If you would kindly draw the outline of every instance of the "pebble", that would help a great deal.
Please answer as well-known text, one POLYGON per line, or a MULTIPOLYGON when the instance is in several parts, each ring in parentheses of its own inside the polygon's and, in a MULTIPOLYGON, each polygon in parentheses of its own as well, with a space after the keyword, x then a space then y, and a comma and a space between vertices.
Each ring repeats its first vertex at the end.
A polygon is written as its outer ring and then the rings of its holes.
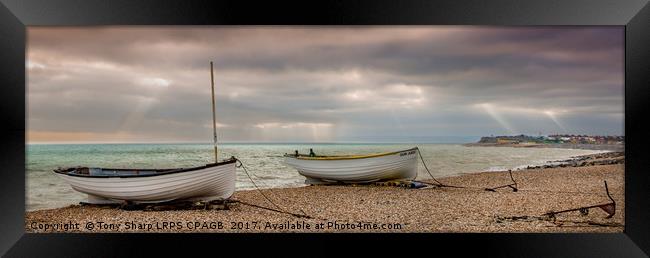
MULTIPOLYGON (((152 211, 140 210, 128 211, 113 207, 82 206, 78 205, 55 209, 25 212, 25 231, 30 232, 252 232, 598 232, 623 232, 625 203, 624 198, 624 155, 601 154, 581 159, 575 166, 555 167, 541 167, 512 171, 513 176, 517 183, 518 192, 506 187, 491 192, 484 189, 513 183, 507 171, 478 173, 437 179, 445 184, 472 187, 476 188, 463 188, 429 187, 420 189, 375 185, 358 185, 312 186, 262 190, 282 210, 297 214, 306 214, 314 218, 307 219, 237 203, 230 204, 228 210, 176 210, 152 211), (603 180, 607 181, 610 193, 616 202, 616 215, 606 220, 607 213, 597 208, 582 216, 578 211, 557 215, 556 220, 563 221, 560 225, 551 221, 524 219, 507 220, 502 218, 515 217, 538 216, 551 210, 556 211, 610 202, 604 190, 603 180), (66 229, 62 226, 45 231, 37 225, 70 223, 79 223, 79 229, 66 229), (380 229, 349 228, 345 225, 379 225, 380 229), (116 227, 98 228, 99 221, 104 225, 120 225, 116 227), (314 229, 321 223, 333 226, 322 229, 314 229), (310 229, 296 228, 298 224, 311 225, 310 229), (618 226, 585 225, 589 222, 618 226), (88 223, 94 223, 92 230, 85 227, 88 223)), ((266 201, 258 191, 237 191, 230 199, 271 208, 276 208, 266 201)))

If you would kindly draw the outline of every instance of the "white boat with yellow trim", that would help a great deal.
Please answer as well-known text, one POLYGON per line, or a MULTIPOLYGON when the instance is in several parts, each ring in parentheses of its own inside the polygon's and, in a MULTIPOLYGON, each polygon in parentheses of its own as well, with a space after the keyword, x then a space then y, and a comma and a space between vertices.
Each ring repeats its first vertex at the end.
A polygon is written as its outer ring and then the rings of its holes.
POLYGON ((400 151, 363 155, 324 156, 297 154, 284 154, 286 164, 296 169, 299 173, 307 178, 306 183, 311 184, 346 183, 366 183, 385 180, 414 179, 417 174, 417 160, 419 149, 417 147, 400 151))

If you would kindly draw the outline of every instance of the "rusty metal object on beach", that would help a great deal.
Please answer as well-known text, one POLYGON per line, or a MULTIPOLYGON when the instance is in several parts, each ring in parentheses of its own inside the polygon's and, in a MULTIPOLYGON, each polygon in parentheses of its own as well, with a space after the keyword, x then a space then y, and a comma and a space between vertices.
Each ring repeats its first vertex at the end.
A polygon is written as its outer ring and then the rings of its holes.
POLYGON ((608 203, 596 205, 582 207, 570 209, 559 211, 549 211, 541 216, 547 216, 550 218, 555 218, 555 215, 575 211, 579 211, 583 215, 587 215, 589 209, 594 208, 600 208, 608 214, 607 219, 611 218, 615 215, 616 207, 616 203, 610 194, 608 189, 607 182, 604 180, 605 188, 608 197, 611 201, 611 203, 608 203))

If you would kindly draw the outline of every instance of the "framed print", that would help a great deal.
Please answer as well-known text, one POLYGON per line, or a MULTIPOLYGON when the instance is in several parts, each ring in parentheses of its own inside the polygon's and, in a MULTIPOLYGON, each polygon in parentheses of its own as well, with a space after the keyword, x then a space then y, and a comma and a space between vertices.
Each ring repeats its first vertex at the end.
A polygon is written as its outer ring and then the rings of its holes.
POLYGON ((25 2, 3 0, 0 10, 4 132, 2 188, 2 253, 11 256, 42 256, 130 255, 146 238, 160 245, 180 244, 174 251, 183 253, 193 246, 229 245, 242 242, 276 249, 288 242, 309 249, 367 240, 398 246, 416 241, 437 243, 441 248, 450 243, 466 243, 481 254, 528 256, 643 256, 649 251, 647 195, 644 118, 647 78, 648 6, 644 0, 618 4, 606 2, 428 2, 273 3, 151 1, 25 2))

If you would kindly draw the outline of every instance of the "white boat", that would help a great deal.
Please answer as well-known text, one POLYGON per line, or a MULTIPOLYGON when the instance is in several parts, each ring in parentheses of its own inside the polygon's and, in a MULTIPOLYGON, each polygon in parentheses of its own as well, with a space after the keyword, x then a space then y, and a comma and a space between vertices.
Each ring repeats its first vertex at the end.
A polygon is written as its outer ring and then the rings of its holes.
POLYGON ((386 180, 409 179, 414 179, 417 174, 417 160, 419 149, 416 147, 411 149, 393 152, 365 155, 327 156, 323 156, 296 154, 284 154, 286 164, 296 169, 299 173, 308 179, 304 182, 308 184, 347 183, 365 183, 386 180))
POLYGON ((236 159, 232 156, 230 159, 217 163, 213 163, 198 167, 169 169, 120 169, 77 167, 57 169, 53 171, 70 185, 73 189, 88 195, 88 203, 99 204, 114 203, 126 201, 134 203, 154 203, 181 200, 194 201, 198 200, 209 201, 228 198, 234 193, 236 176, 235 171, 236 159))
POLYGON ((88 203, 98 204, 119 202, 144 203, 156 203, 180 200, 195 201, 209 201, 229 198, 235 191, 236 167, 237 158, 233 157, 218 163, 214 89, 213 65, 210 61, 211 77, 213 128, 213 132, 215 163, 207 164, 203 166, 188 168, 156 169, 119 169, 83 167, 61 168, 54 170, 57 175, 70 184, 73 189, 88 195, 88 203))

